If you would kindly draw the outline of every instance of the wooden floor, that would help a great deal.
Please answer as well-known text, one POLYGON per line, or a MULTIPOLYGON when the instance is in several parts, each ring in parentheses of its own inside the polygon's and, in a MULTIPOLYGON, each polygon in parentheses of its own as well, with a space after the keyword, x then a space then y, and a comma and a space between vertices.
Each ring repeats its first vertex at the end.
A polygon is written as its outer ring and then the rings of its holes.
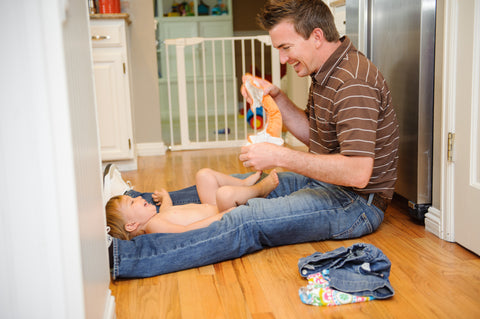
MULTIPOLYGON (((396 201, 388 208, 384 222, 375 233, 358 239, 342 241, 329 241, 300 244, 267 249, 235 260, 150 278, 131 280, 119 280, 111 283, 111 290, 116 299, 116 313, 118 319, 161 318, 251 318, 255 319, 276 318, 480 318, 480 258, 456 244, 442 241, 411 220, 408 216, 402 202, 396 201), (341 246, 347 247, 357 242, 370 243, 381 249, 392 262, 390 280, 396 295, 388 300, 375 300, 370 302, 332 307, 317 307, 303 304, 298 297, 298 289, 306 285, 306 281, 298 274, 297 260, 316 252, 330 251, 341 246)), ((123 173, 124 178, 130 180, 138 191, 151 191, 160 187, 173 190, 192 185, 195 171, 203 167, 210 167, 225 173, 248 172, 238 160, 238 149, 170 152, 165 156, 139 158, 137 171, 123 173)))

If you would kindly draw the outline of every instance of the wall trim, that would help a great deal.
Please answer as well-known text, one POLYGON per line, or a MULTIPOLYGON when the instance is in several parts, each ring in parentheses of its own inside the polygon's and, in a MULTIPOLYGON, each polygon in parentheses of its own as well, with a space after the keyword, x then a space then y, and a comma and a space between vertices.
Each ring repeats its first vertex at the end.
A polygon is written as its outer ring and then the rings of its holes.
POLYGON ((163 142, 159 143, 137 143, 136 146, 136 151, 138 156, 158 156, 165 155, 167 148, 163 142))
POLYGON ((443 169, 442 176, 441 192, 442 200, 441 217, 442 239, 450 241, 454 241, 455 236, 454 231, 455 173, 455 151, 454 149, 452 162, 447 161, 448 141, 448 135, 450 132, 455 133, 456 110, 457 74, 456 69, 457 65, 458 49, 457 37, 458 31, 458 0, 445 0, 445 15, 444 28, 445 32, 444 43, 444 54, 443 67, 445 71, 443 74, 443 97, 442 140, 442 155, 441 160, 443 169))
MULTIPOLYGON (((473 37, 474 41, 473 47, 472 78, 472 88, 480 88, 480 30, 479 32, 480 25, 480 5, 477 1, 475 4, 474 25, 474 33, 473 37)), ((479 112, 478 107, 474 106, 480 106, 480 92, 474 89, 472 91, 472 103, 471 101, 472 108, 471 125, 474 129, 474 133, 472 137, 471 141, 476 141, 474 136, 480 136, 478 129, 477 122, 479 118, 479 112)), ((472 163, 478 163, 479 161, 480 148, 478 147, 478 143, 472 142, 471 148, 475 151, 472 152, 472 157, 470 160, 471 170, 474 171, 473 175, 477 177, 479 172, 476 171, 476 166, 472 163)), ((474 183, 478 188, 479 184, 478 181, 474 183)))
POLYGON ((443 233, 441 225, 441 212, 439 209, 435 208, 432 206, 433 207, 429 207, 427 214, 425 214, 425 229, 440 238, 443 239, 443 233))
POLYGON ((438 20, 439 15, 437 11, 437 31, 442 23, 443 35, 442 39, 438 33, 436 39, 442 41, 441 45, 442 57, 436 61, 442 70, 441 78, 435 80, 440 82, 441 98, 436 101, 441 104, 441 119, 439 123, 440 129, 439 143, 440 147, 439 153, 440 161, 439 191, 440 201, 438 208, 431 207, 425 217, 425 229, 430 232, 436 235, 443 240, 454 241, 454 191, 455 163, 447 161, 448 137, 449 132, 455 133, 455 106, 457 49, 458 17, 458 0, 445 0, 443 7, 443 20, 438 20))

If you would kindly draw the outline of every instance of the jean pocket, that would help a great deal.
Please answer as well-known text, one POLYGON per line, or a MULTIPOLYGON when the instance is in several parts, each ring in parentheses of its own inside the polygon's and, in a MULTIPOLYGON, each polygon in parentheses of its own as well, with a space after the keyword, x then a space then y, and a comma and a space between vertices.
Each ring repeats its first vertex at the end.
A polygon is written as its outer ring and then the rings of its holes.
POLYGON ((337 186, 335 192, 337 201, 339 202, 342 207, 346 210, 348 210, 350 206, 354 203, 355 199, 355 195, 352 196, 351 192, 346 190, 342 187, 341 186, 337 186))
POLYGON ((348 228, 338 233, 332 235, 332 239, 345 239, 356 238, 372 233, 375 229, 364 212, 348 227, 348 228))

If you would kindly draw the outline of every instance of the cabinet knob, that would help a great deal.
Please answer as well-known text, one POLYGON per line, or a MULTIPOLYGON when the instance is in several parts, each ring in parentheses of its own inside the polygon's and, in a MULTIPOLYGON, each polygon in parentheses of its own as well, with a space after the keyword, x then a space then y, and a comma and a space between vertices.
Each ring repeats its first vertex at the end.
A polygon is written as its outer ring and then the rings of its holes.
POLYGON ((102 35, 92 35, 91 38, 93 40, 109 40, 110 38, 110 36, 106 35, 108 36, 102 35))

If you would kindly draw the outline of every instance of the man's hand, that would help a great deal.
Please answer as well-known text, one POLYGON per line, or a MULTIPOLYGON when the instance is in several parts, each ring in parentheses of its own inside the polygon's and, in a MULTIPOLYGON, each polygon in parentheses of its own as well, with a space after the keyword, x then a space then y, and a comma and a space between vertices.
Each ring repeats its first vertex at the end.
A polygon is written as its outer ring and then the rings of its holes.
POLYGON ((242 161, 245 167, 251 167, 256 170, 264 170, 274 168, 279 166, 276 161, 279 157, 281 153, 284 149, 284 147, 278 146, 271 143, 259 143, 255 144, 252 144, 241 148, 241 153, 239 156, 240 161, 242 161))
POLYGON ((264 95, 270 95, 274 100, 276 96, 281 92, 279 88, 274 85, 270 82, 266 80, 262 79, 258 77, 253 77, 253 75, 247 74, 242 77, 242 81, 243 83, 241 87, 241 92, 242 96, 246 99, 249 104, 253 105, 253 102, 246 89, 244 83, 249 80, 255 78, 255 82, 256 80, 263 89, 264 93, 264 95))

